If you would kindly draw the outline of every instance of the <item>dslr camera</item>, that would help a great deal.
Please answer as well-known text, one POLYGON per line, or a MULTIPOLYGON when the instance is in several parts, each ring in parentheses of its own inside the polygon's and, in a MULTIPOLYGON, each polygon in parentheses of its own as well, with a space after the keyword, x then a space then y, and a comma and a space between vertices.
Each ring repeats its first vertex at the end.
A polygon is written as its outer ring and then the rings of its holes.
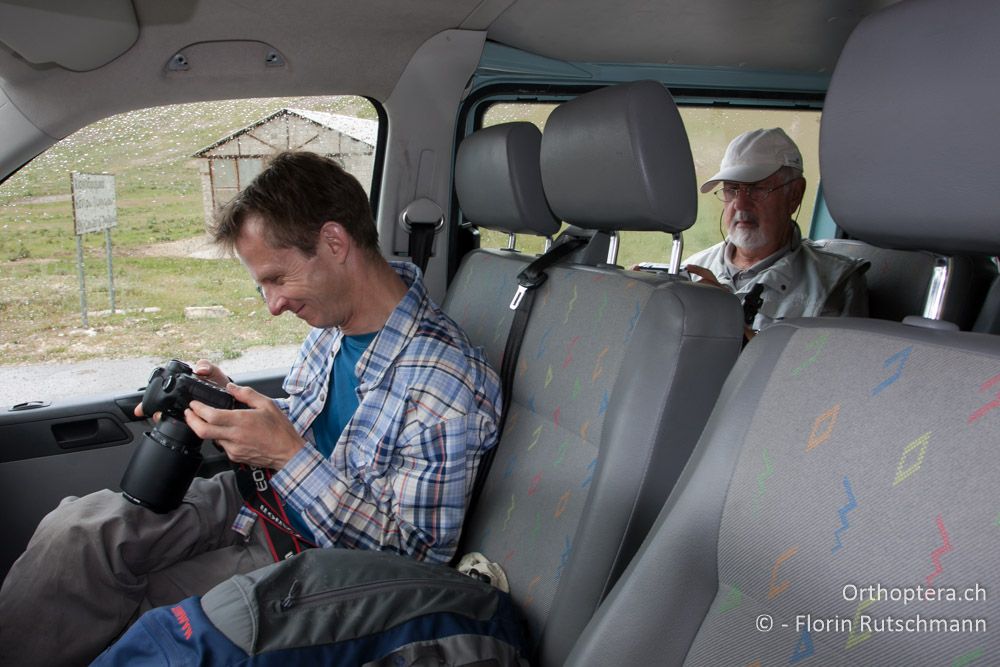
POLYGON ((247 407, 218 386, 197 377, 190 366, 178 360, 172 360, 164 366, 155 368, 151 375, 141 401, 143 412, 148 418, 160 411, 161 418, 152 431, 146 432, 134 452, 123 476, 120 486, 124 497, 130 501, 159 513, 169 512, 179 506, 203 459, 201 452, 203 441, 184 421, 184 410, 195 400, 219 409, 234 409, 247 407))

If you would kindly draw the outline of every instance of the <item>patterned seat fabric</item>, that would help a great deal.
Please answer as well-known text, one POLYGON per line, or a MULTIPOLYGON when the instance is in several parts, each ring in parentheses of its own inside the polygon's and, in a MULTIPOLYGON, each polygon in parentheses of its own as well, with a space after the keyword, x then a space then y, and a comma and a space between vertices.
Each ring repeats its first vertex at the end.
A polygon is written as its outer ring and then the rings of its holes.
MULTIPOLYGON (((742 333, 740 303, 730 294, 684 281, 606 267, 561 265, 547 271, 549 278, 539 290, 525 335, 511 397, 505 397, 508 422, 476 512, 466 520, 464 542, 468 550, 479 551, 504 566, 515 602, 528 622, 539 664, 562 664, 575 639, 643 539, 699 435, 724 378, 739 352, 742 333)), ((549 201, 559 217, 586 230, 638 229, 671 232, 685 229, 695 220, 693 164, 679 115, 661 84, 641 82, 586 94, 560 107, 548 121, 541 149, 542 173, 549 201), (622 153, 621 145, 636 147, 640 154, 622 153), (596 172, 616 174, 616 179, 599 179, 596 172), (588 137, 586 146, 578 145, 578 137, 588 137)), ((508 306, 524 261, 505 253, 478 251, 467 256, 449 292, 445 308, 498 365, 512 316, 508 306)))
MULTIPOLYGON (((1000 662, 999 572, 995 557, 1000 540, 997 442, 1000 435, 1000 338, 875 319, 796 319, 768 329, 750 343, 730 375, 695 451, 643 547, 575 645, 567 665, 986 665, 1000 662)), ((986 0, 910 0, 871 15, 856 28, 839 59, 824 109, 820 156, 831 214, 851 235, 882 246, 947 254, 1000 252, 991 186, 1000 178, 1000 136, 991 130, 1000 111, 1000 89, 981 86, 1000 66, 995 36, 1000 27, 1000 6, 986 0), (978 103, 956 107, 951 101, 974 95, 978 103)))
POLYGON ((539 297, 524 341, 504 436, 476 515, 467 523, 469 549, 485 553, 506 568, 513 592, 537 639, 549 634, 551 643, 565 641, 569 615, 585 621, 641 540, 683 466, 738 348, 736 309, 730 295, 678 282, 665 282, 619 271, 570 267, 553 269, 539 297), (718 312, 730 323, 719 332, 718 312))
POLYGON ((723 665, 818 664, 828 665, 963 664, 972 657, 999 656, 1000 642, 982 628, 1000 622, 1000 604, 988 596, 1000 583, 992 558, 1000 535, 998 506, 988 499, 1000 480, 994 449, 1000 426, 996 387, 1000 382, 1000 345, 986 335, 945 334, 880 322, 801 320, 768 331, 746 349, 723 393, 697 450, 643 551, 583 636, 568 664, 598 665, 615 658, 625 664, 654 664, 723 665), (922 602, 909 599, 921 588, 952 589, 971 600, 922 602))
POLYGON ((998 602, 986 596, 1000 581, 994 564, 981 556, 995 553, 1000 529, 997 505, 987 499, 1000 482, 995 454, 1000 415, 992 386, 1000 380, 1000 359, 995 346, 939 349, 934 340, 816 325, 793 330, 769 375, 739 452, 719 530, 719 589, 684 664, 794 664, 811 657, 823 664, 950 664, 1000 646, 988 636, 986 624, 1000 621, 998 602), (913 599, 923 588, 945 592, 942 600, 913 599), (773 619, 774 633, 759 632, 756 619, 773 619), (972 599, 947 600, 952 591, 972 599))
POLYGON ((466 255, 447 293, 442 307, 446 313, 460 325, 474 344, 483 348, 488 361, 499 373, 508 332, 514 313, 508 306, 517 288, 517 274, 526 267, 532 258, 519 254, 486 250, 477 250, 466 255))

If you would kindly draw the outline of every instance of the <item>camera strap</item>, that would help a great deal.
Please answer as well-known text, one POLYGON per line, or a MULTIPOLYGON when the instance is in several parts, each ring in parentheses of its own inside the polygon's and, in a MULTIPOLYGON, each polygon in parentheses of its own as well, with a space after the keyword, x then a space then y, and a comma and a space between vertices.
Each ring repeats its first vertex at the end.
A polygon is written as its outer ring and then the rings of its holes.
POLYGON ((233 463, 233 468, 238 488, 247 507, 262 521, 269 550, 277 563, 316 545, 302 537, 293 527, 286 512, 284 503, 269 481, 274 471, 268 469, 233 463))

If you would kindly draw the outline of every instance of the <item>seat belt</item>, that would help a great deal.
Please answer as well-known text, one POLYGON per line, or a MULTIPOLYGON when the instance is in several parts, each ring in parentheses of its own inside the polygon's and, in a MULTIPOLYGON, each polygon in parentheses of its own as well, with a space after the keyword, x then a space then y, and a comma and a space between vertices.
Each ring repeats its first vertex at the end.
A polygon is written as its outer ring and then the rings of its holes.
POLYGON ((412 262, 420 269, 421 274, 425 274, 427 265, 432 252, 434 238, 437 227, 437 223, 410 223, 408 252, 412 262))
POLYGON ((512 401, 512 390, 521 346, 536 294, 536 290, 548 279, 545 270, 556 264, 589 242, 589 238, 567 237, 565 241, 556 244, 547 252, 534 260, 517 275, 518 288, 510 304, 510 309, 515 311, 508 333, 500 369, 501 393, 504 405, 497 431, 497 444, 484 454, 479 466, 466 516, 471 515, 477 505, 502 436, 505 423, 509 414, 512 401))
MULTIPOLYGON (((764 289, 764 283, 757 283, 751 288, 750 292, 745 295, 742 305, 744 324, 746 328, 751 328, 760 308, 763 304, 763 299, 761 295, 764 289)), ((742 347, 745 348, 749 341, 745 334, 742 341, 742 347)))
POLYGON ((432 254, 434 236, 442 227, 444 223, 444 214, 440 206, 429 198, 423 197, 413 201, 402 210, 399 217, 399 224, 408 233, 408 254, 413 262, 420 270, 425 275, 428 262, 432 254))

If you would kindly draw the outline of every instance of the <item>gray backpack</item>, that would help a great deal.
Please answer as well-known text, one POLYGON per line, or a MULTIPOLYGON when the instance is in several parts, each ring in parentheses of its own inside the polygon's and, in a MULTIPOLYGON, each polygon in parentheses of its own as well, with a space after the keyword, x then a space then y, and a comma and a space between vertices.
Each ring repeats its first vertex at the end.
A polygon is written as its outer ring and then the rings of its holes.
POLYGON ((422 563, 392 553, 338 549, 314 549, 253 572, 232 577, 199 598, 191 597, 173 606, 150 610, 92 664, 97 665, 363 665, 394 667, 425 665, 487 666, 528 665, 522 629, 509 595, 489 584, 445 566, 422 563))

